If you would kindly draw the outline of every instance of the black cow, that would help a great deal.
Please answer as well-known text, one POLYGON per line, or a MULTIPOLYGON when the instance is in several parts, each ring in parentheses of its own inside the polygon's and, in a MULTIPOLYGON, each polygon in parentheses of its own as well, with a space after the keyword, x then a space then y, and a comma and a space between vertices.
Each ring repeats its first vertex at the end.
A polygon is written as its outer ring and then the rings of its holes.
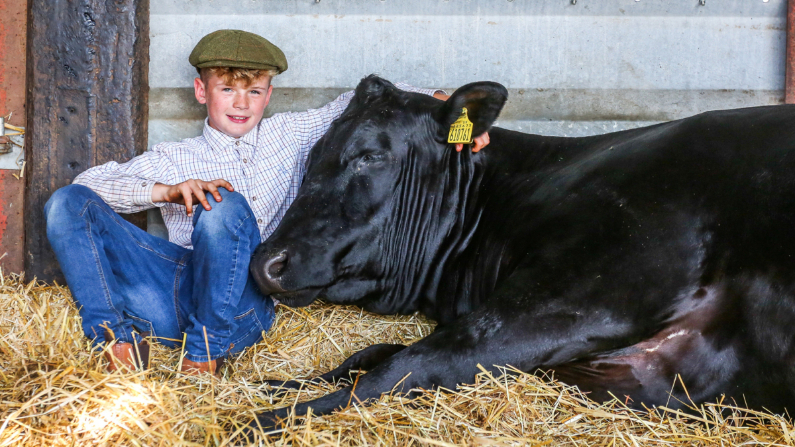
MULTIPOLYGON (((434 333, 410 346, 376 345, 354 355, 323 379, 347 378, 349 369, 365 369, 353 392, 360 401, 378 397, 403 380, 401 389, 447 387, 473 381, 481 366, 511 365, 523 371, 555 370, 555 376, 588 392, 596 401, 629 395, 636 406, 713 401, 724 395, 753 407, 795 410, 795 106, 774 106, 710 112, 690 118, 634 130, 581 138, 546 137, 493 128, 490 146, 479 153, 457 152, 445 141, 450 126, 466 106, 476 135, 490 128, 506 100, 508 92, 499 84, 484 82, 463 86, 446 102, 400 90, 373 75, 360 82, 353 102, 312 150, 304 183, 278 229, 256 250, 251 269, 261 289, 291 306, 305 306, 320 296, 333 303, 355 304, 381 314, 422 312, 440 324, 434 333), (690 396, 679 388, 669 395, 678 373, 690 396)), ((352 386, 295 407, 296 413, 326 414, 351 402, 352 386)), ((260 422, 269 426, 288 413, 285 408, 259 416, 260 422)))

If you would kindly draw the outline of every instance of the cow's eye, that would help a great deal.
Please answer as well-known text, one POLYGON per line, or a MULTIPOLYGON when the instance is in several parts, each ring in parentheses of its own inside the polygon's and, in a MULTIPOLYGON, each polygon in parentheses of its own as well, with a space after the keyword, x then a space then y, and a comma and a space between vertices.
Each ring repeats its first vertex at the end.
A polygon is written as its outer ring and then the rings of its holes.
POLYGON ((389 156, 388 152, 376 151, 372 151, 360 154, 359 154, 354 162, 355 169, 360 170, 364 169, 367 170, 384 166, 384 162, 388 160, 389 156))
POLYGON ((362 156, 361 161, 367 163, 371 163, 381 161, 385 159, 385 155, 381 153, 369 153, 362 156))

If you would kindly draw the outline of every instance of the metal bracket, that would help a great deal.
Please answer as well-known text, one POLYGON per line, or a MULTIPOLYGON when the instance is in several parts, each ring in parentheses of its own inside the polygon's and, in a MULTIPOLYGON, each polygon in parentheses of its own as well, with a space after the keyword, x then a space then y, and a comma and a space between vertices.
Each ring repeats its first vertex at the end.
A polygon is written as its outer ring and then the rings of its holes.
POLYGON ((0 169, 21 169, 24 165, 24 138, 25 128, 14 126, 6 123, 6 120, 11 117, 11 113, 6 117, 0 117, 0 136, 5 142, 0 144, 0 169))

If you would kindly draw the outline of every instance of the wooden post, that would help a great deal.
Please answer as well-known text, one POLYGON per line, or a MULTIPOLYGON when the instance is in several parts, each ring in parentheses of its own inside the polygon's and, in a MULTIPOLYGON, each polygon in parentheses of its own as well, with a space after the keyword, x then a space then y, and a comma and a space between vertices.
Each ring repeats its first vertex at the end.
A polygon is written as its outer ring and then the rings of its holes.
POLYGON ((789 104, 795 104, 795 0, 788 0, 787 17, 786 67, 785 96, 785 102, 789 104))
POLYGON ((25 277, 49 281, 63 280, 57 262, 47 240, 43 206, 55 190, 71 183, 76 176, 87 168, 113 160, 123 162, 145 151, 147 142, 148 96, 149 0, 30 0, 28 15, 27 102, 25 221, 25 277))

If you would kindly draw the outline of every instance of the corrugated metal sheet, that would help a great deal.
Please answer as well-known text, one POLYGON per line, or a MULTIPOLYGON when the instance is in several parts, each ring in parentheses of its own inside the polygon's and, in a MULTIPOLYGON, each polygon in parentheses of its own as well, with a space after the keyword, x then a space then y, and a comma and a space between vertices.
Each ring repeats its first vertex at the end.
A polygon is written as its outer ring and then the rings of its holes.
POLYGON ((276 94, 269 109, 271 113, 319 106, 341 92, 354 87, 362 76, 372 73, 426 87, 454 88, 475 80, 494 80, 508 86, 511 96, 499 124, 529 132, 563 135, 584 135, 684 117, 706 110, 783 102, 785 55, 786 0, 717 0, 674 2, 622 0, 508 0, 291 0, 252 0, 233 2, 215 0, 161 0, 151 5, 150 144, 194 135, 201 130, 202 109, 193 98, 191 84, 195 73, 186 61, 191 48, 203 35, 219 28, 238 28, 262 34, 284 50, 291 68, 275 80, 276 94))

